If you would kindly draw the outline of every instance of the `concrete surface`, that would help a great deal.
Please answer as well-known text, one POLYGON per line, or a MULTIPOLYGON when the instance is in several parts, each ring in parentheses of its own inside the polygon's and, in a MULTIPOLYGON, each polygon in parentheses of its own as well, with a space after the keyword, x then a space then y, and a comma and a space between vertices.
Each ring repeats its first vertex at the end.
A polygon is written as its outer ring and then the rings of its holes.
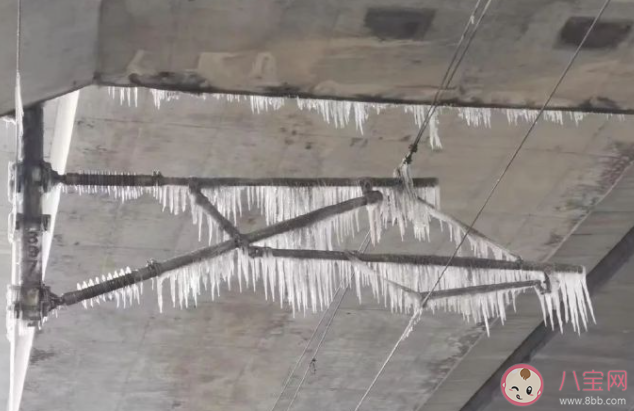
MULTIPOLYGON (((139 0, 104 0, 101 14, 98 81, 123 85, 133 83, 184 90, 199 90, 280 95, 288 94, 377 101, 383 100, 431 102, 465 25, 476 2, 472 0, 451 1, 375 0, 349 1, 280 0, 223 2, 214 0, 170 1, 158 6, 139 0)), ((441 100, 456 105, 540 107, 576 48, 576 44, 565 43, 560 32, 571 17, 594 17, 604 2, 600 0, 553 1, 549 0, 494 0, 454 80, 441 100)), ((556 106, 592 110, 631 111, 634 107, 631 89, 621 86, 631 78, 632 43, 631 20, 634 15, 634 3, 614 0, 603 16, 602 22, 615 24, 618 29, 600 29, 587 44, 597 46, 584 51, 568 75, 552 103, 556 106)), ((585 31, 578 29, 572 33, 579 41, 585 31)))
MULTIPOLYGON (((92 82, 97 65, 98 24, 100 4, 100 0, 90 0, 78 2, 70 0, 54 0, 45 2, 22 1, 21 69, 23 101, 28 104, 38 101, 47 100, 85 86, 92 82)), ((0 36, 3 40, 0 50, 0 70, 2 81, 0 81, 0 115, 14 110, 14 99, 16 56, 16 40, 17 2, 12 0, 0 0, 0 36)))
MULTIPOLYGON (((263 294, 226 292, 214 303, 205 298, 197 309, 180 310, 169 308, 159 316, 154 293, 147 286, 142 305, 120 311, 107 304, 88 310, 74 306, 53 317, 36 339, 23 405, 23 410, 270 410, 287 375, 319 321, 319 315, 296 316, 263 299, 263 294)), ((144 172, 160 169, 164 174, 230 176, 387 176, 399 162, 415 129, 398 109, 374 117, 363 137, 351 126, 340 131, 329 127, 315 113, 299 112, 289 105, 278 112, 253 116, 248 105, 186 97, 155 109, 150 95, 141 92, 139 108, 123 107, 108 97, 105 89, 87 88, 81 93, 68 169, 105 169, 144 172)), ((632 160, 631 120, 592 114, 576 128, 545 123, 537 127, 475 227, 528 259, 554 259, 593 266, 634 223, 628 200, 634 188, 626 171, 632 160)), ((527 294, 504 328, 495 327, 490 338, 483 335, 483 325, 463 323, 459 315, 429 314, 396 354, 362 409, 458 409, 513 347, 542 317, 536 297, 527 294)), ((153 200, 147 198, 123 205, 106 197, 68 195, 62 199, 47 279, 55 291, 73 290, 76 282, 124 267, 144 265, 149 258, 160 259, 198 246, 190 217, 164 214, 153 200)), ((292 410, 352 410, 408 320, 392 314, 367 299, 361 305, 349 294, 338 311, 318 354, 315 371, 310 371, 294 403, 292 410)), ((441 119, 444 151, 433 153, 422 149, 415 159, 415 175, 440 177, 443 209, 470 222, 528 126, 509 126, 505 118, 495 117, 492 128, 470 128, 449 111, 441 119)), ((625 285, 605 288, 595 307, 600 324, 578 338, 571 329, 543 353, 546 360, 570 348, 560 360, 562 367, 609 366, 608 360, 585 364, 573 352, 593 352, 605 343, 626 366, 632 357, 627 348, 631 321, 620 319, 631 305, 625 285)), ((450 252, 452 246, 437 231, 433 243, 401 242, 394 231, 373 251, 450 252)), ((293 377, 276 410, 285 409, 305 370, 303 365, 293 377)), ((556 379, 559 367, 541 363, 548 381, 556 379)), ((249 214, 241 224, 246 230, 260 222, 249 214)), ((512 409, 510 405, 498 404, 496 409, 512 409)))
MULTIPOLYGON (((180 90, 275 95, 289 95, 356 100, 430 103, 476 1, 357 0, 348 2, 303 0, 223 1, 214 0, 166 1, 156 4, 141 0, 92 0, 85 2, 54 0, 42 4, 23 1, 23 41, 24 101, 29 102, 47 99, 90 83, 129 85, 136 84, 180 90)), ((586 26, 573 25, 571 30, 562 31, 572 19, 595 17, 603 0, 494 0, 454 80, 441 97, 444 105, 539 108, 567 63, 586 26)), ((593 36, 552 102, 553 107, 598 111, 633 113, 633 92, 626 86, 632 74, 632 20, 634 5, 629 1, 613 1, 593 36)), ((11 112, 15 54, 15 1, 4 0, 0 2, 1 35, 6 41, 0 49, 2 81, 0 85, 0 113, 11 112)))

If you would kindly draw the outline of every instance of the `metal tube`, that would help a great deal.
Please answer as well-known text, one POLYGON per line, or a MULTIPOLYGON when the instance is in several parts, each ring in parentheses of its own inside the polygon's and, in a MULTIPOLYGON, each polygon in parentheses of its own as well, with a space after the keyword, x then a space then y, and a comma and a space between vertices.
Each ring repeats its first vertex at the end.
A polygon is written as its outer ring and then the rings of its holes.
POLYGON ((430 214, 440 221, 444 220, 459 226, 465 233, 469 233, 469 237, 472 237, 496 247, 505 252, 510 256, 517 260, 521 258, 502 246, 493 241, 476 229, 464 223, 441 211, 434 206, 423 199, 417 196, 416 199, 430 208, 430 214))
MULTIPOLYGON (((201 261, 215 257, 235 249, 239 246, 233 239, 213 246, 203 248, 175 258, 159 263, 153 262, 124 276, 95 285, 82 290, 74 291, 63 294, 60 298, 59 305, 71 305, 156 277, 164 273, 201 261)), ((371 191, 360 197, 334 205, 325 207, 292 219, 284 221, 244 235, 245 240, 250 243, 260 241, 285 232, 308 226, 325 219, 370 204, 382 201, 382 193, 371 191)))
POLYGON ((229 236, 235 240, 240 240, 244 237, 233 224, 222 215, 218 210, 198 188, 190 188, 190 192, 194 197, 196 204, 202 208, 229 236))
MULTIPOLYGON (((401 185, 401 181, 396 178, 265 178, 261 179, 255 178, 216 178, 184 177, 166 177, 157 172, 151 175, 143 174, 116 174, 105 172, 103 173, 71 173, 61 174, 53 173, 54 182, 69 186, 90 186, 94 187, 107 186, 151 187, 168 185, 179 186, 189 186, 193 180, 201 188, 231 186, 284 186, 291 187, 336 186, 362 186, 367 182, 373 187, 396 187, 401 185)), ((435 187, 439 184, 437 178, 416 178, 412 180, 415 187, 435 187)))
MULTIPOLYGON (((430 300, 449 297, 480 294, 489 292, 516 289, 530 287, 540 287, 543 283, 538 280, 530 280, 532 281, 511 282, 494 284, 482 285, 461 288, 444 290, 435 290, 429 298, 430 300)), ((423 300, 428 297, 429 292, 420 292, 419 294, 421 299, 423 300)))
MULTIPOLYGON (((510 261, 462 257, 454 257, 448 267, 484 269, 490 270, 535 271, 550 273, 551 272, 559 272, 575 274, 582 274, 584 271, 583 267, 574 265, 553 263, 546 263, 523 261, 510 261)), ((445 267, 451 258, 447 256, 423 255, 395 254, 354 254, 360 261, 367 262, 404 264, 445 267)), ((302 259, 319 259, 348 261, 347 252, 335 251, 274 249, 262 247, 252 247, 254 256, 262 256, 266 252, 275 257, 302 259)))
POLYGON ((24 130, 21 142, 22 160, 19 168, 20 173, 17 177, 20 183, 22 198, 21 214, 18 219, 21 237, 20 278, 21 282, 20 291, 19 309, 23 318, 33 323, 39 322, 41 318, 42 256, 43 233, 45 224, 42 209, 43 174, 42 170, 43 158, 43 108, 40 103, 25 109, 23 118, 24 130))

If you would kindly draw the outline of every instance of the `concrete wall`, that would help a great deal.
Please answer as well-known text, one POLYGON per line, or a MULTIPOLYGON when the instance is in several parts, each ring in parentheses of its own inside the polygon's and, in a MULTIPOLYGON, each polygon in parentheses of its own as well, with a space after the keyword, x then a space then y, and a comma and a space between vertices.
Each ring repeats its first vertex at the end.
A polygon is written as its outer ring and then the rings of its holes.
MULTIPOLYGON (((95 72, 97 59, 99 0, 50 0, 46 1, 22 1, 22 20, 21 61, 23 100, 25 104, 52 98, 91 83, 95 72)), ((13 111, 14 106, 16 23, 17 9, 15 0, 0 0, 0 38, 4 40, 0 50, 0 115, 13 111)))

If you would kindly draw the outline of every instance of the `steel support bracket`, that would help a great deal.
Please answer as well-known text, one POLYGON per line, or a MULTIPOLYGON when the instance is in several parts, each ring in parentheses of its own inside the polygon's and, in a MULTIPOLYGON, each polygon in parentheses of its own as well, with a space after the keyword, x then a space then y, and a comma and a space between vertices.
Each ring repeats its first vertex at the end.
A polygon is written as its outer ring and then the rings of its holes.
POLYGON ((15 318, 18 318, 26 322, 28 326, 39 326, 51 311, 61 305, 61 299, 51 291, 49 286, 43 285, 35 285, 30 285, 14 286, 11 287, 12 291, 17 297, 11 304, 9 308, 13 311, 15 318))
POLYGON ((38 225, 42 231, 48 231, 50 225, 51 215, 45 214, 40 217, 32 217, 27 220, 22 213, 17 213, 15 220, 15 230, 21 230, 23 226, 27 223, 31 222, 38 225))

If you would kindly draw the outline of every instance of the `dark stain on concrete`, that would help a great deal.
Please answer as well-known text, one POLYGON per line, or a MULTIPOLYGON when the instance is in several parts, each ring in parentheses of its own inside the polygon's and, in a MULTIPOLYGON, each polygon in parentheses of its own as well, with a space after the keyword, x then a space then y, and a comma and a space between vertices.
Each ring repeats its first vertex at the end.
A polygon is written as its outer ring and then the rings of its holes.
POLYGON ((36 364, 40 362, 45 361, 55 356, 55 353, 52 351, 41 350, 36 348, 33 348, 31 352, 30 360, 30 364, 36 364))
POLYGON ((170 72, 164 71, 154 74, 141 74, 133 73, 129 75, 129 80, 132 84, 147 87, 172 91, 178 91, 198 94, 205 90, 210 90, 211 88, 206 79, 198 74, 193 72, 170 72))
POLYGON ((354 137, 352 139, 351 137, 350 147, 355 147, 362 148, 366 147, 368 143, 367 139, 354 137))
POLYGON ((274 86, 270 86, 264 87, 265 94, 279 95, 284 96, 296 96, 302 94, 302 90, 299 86, 293 85, 286 83, 282 83, 284 84, 274 86))
POLYGON ((399 8, 391 7, 372 7, 367 10, 364 21, 365 27, 368 28, 372 35, 384 41, 389 40, 422 40, 430 27, 435 15, 435 9, 424 8, 420 9, 399 8))
POLYGON ((546 243, 545 246, 550 247, 554 247, 559 245, 564 240, 564 236, 555 233, 551 233, 549 238, 546 243))
MULTIPOLYGON (((614 49, 629 36, 632 26, 633 21, 624 19, 600 19, 595 25, 588 35, 582 49, 614 49)), ((575 48, 580 45, 594 21, 594 17, 574 16, 568 19, 560 31, 557 46, 575 48)))
POLYGON ((457 333, 447 338, 446 344, 451 350, 452 354, 448 357, 437 361, 429 362, 429 369, 431 378, 424 384, 430 387, 421 387, 426 388, 431 392, 436 389, 438 385, 442 383, 457 363, 465 357, 471 348, 482 336, 484 329, 483 325, 478 325, 463 333, 457 333))
POLYGON ((596 181, 591 184, 582 184, 574 187, 574 192, 578 193, 575 197, 565 202, 565 209, 570 210, 582 210, 586 213, 591 211, 598 203, 605 194, 614 187, 618 180, 632 163, 634 160, 634 143, 614 142, 610 150, 615 153, 615 156, 606 156, 602 162, 601 167, 601 172, 596 181))

